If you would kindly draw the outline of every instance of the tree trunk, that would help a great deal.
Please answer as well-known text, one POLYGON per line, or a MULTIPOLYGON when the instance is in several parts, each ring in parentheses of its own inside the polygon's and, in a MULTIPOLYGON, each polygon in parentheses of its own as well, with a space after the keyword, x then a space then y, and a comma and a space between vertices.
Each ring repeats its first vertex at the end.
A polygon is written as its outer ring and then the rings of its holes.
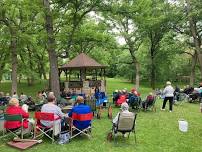
POLYGON ((200 47, 201 46, 200 35, 197 30, 196 24, 196 20, 195 22, 193 18, 190 14, 191 12, 191 7, 190 0, 186 0, 187 6, 187 10, 186 8, 189 23, 191 34, 194 40, 194 44, 196 49, 197 57, 198 57, 200 70, 201 76, 202 78, 202 59, 201 61, 202 57, 202 51, 200 47))
POLYGON ((154 54, 155 50, 152 46, 150 50, 151 60, 151 87, 154 91, 155 89, 155 80, 156 78, 155 69, 156 71, 155 67, 154 54))
POLYGON ((52 15, 51 13, 49 0, 44 0, 45 14, 45 24, 48 37, 47 48, 48 53, 49 57, 50 65, 50 78, 51 92, 52 90, 57 98, 60 94, 59 82, 58 67, 57 56, 55 50, 55 42, 53 30, 53 24, 52 15))
MULTIPOLYGON (((201 76, 202 77, 202 53, 198 51, 197 50, 197 55, 198 57, 200 70, 201 76)), ((202 78, 200 79, 202 80, 202 78)))
POLYGON ((16 31, 17 30, 13 29, 9 32, 11 32, 11 43, 10 47, 11 51, 12 65, 12 71, 11 75, 12 81, 12 87, 11 94, 14 94, 12 93, 17 92, 17 40, 16 35, 17 37, 16 32, 16 31))
POLYGON ((194 86, 195 78, 195 68, 197 60, 197 55, 195 50, 193 57, 192 55, 192 63, 190 77, 190 86, 194 87, 192 86, 194 86))
MULTIPOLYGON (((33 63, 31 59, 32 59, 32 54, 29 46, 27 46, 29 59, 29 67, 31 71, 32 72, 34 70, 33 67, 33 63)), ((34 82, 34 77, 32 73, 30 73, 32 74, 27 76, 29 77, 27 78, 28 82, 28 86, 32 86, 34 82)))
POLYGON ((136 76, 135 81, 137 91, 139 89, 140 77, 140 64, 136 61, 135 65, 136 71, 136 76))

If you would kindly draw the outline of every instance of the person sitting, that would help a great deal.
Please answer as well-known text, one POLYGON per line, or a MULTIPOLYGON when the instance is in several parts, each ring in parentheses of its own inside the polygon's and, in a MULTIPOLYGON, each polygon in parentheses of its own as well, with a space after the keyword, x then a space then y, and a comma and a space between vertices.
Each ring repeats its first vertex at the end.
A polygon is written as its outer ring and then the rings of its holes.
POLYGON ((127 114, 130 116, 131 115, 135 115, 131 112, 129 112, 129 105, 125 102, 121 104, 121 111, 117 113, 117 114, 113 120, 112 123, 113 123, 113 127, 116 126, 117 126, 119 115, 124 114, 122 113, 127 114))
MULTIPOLYGON (((5 113, 11 115, 22 115, 22 118, 26 118, 23 121, 23 128, 28 129, 30 132, 31 130, 31 123, 30 125, 28 120, 29 116, 29 113, 27 112, 19 106, 19 100, 15 98, 11 98, 9 102, 9 106, 7 108, 5 113)), ((14 130, 12 131, 19 129, 21 126, 22 125, 20 121, 6 121, 4 125, 6 126, 4 127, 10 130, 14 130)))
POLYGON ((14 98, 19 99, 17 94, 18 93, 14 92, 12 98, 14 98))
POLYGON ((188 95, 192 93, 194 90, 194 88, 189 86, 190 85, 187 85, 183 92, 184 93, 188 95))
POLYGON ((30 110, 35 110, 35 103, 32 98, 30 95, 24 103, 28 105, 30 110))
POLYGON ((132 88, 131 91, 132 95, 133 93, 134 95, 139 97, 140 95, 140 93, 134 88, 132 88))
POLYGON ((146 99, 142 104, 142 106, 145 110, 146 109, 151 105, 153 104, 154 100, 155 97, 153 96, 152 92, 150 92, 146 99))
POLYGON ((22 92, 19 99, 23 104, 28 98, 27 95, 26 95, 22 92))
POLYGON ((190 95, 189 93, 189 101, 192 102, 198 99, 199 98, 200 98, 199 88, 194 88, 194 89, 190 95))
POLYGON ((128 103, 130 106, 131 107, 133 108, 131 109, 138 109, 140 106, 141 102, 141 98, 138 96, 136 95, 138 94, 131 94, 130 99, 129 97, 128 103))
POLYGON ((126 95, 122 94, 119 96, 119 98, 116 103, 117 106, 119 106, 123 103, 126 102, 126 95))
MULTIPOLYGON (((43 105, 41 109, 41 112, 50 113, 54 113, 54 118, 59 120, 57 120, 57 123, 61 123, 62 117, 63 119, 65 115, 61 110, 61 108, 56 105, 55 106, 56 100, 56 99, 54 95, 53 94, 49 94, 47 98, 48 102, 48 103, 43 105)), ((41 120, 41 124, 45 126, 46 127, 51 127, 53 124, 53 122, 49 121, 41 120)))
POLYGON ((81 116, 86 119, 83 121, 74 120, 73 123, 73 125, 77 128, 81 130, 86 128, 90 125, 91 121, 92 113, 90 106, 84 104, 84 98, 82 96, 78 96, 76 99, 76 101, 75 105, 71 110, 68 115, 70 117, 74 116, 73 115, 81 116))
MULTIPOLYGON (((118 90, 115 90, 112 95, 113 104, 117 101, 115 99, 118 93, 118 90)), ((118 99, 117 98, 117 100, 118 100, 118 99)))

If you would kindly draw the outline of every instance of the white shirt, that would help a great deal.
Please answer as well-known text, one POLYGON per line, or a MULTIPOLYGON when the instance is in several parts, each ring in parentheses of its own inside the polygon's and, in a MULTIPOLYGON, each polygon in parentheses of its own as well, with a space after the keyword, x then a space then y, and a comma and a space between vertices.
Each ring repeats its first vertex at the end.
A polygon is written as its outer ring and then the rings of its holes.
POLYGON ((167 85, 163 91, 164 96, 165 94, 165 97, 173 97, 174 95, 174 88, 170 85, 168 85, 168 87, 167 85))

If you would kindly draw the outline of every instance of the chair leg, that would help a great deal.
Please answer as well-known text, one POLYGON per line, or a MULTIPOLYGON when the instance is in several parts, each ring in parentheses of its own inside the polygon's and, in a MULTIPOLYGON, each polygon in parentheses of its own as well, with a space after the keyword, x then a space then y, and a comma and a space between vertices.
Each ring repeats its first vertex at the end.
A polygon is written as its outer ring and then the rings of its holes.
POLYGON ((128 137, 129 139, 130 133, 129 131, 128 137))
POLYGON ((137 143, 136 134, 135 130, 134 132, 135 139, 135 143, 137 143))
POLYGON ((52 143, 54 143, 54 132, 53 130, 52 137, 52 143))

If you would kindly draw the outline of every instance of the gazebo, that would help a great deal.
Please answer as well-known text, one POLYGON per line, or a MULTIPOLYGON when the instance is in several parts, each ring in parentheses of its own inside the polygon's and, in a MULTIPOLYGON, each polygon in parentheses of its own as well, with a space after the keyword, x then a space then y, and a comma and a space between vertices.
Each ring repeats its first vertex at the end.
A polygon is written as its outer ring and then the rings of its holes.
POLYGON ((62 72, 64 72, 66 80, 62 82, 60 78, 61 85, 60 84, 61 89, 66 89, 73 93, 74 92, 78 94, 84 94, 89 95, 94 94, 95 88, 100 88, 98 89, 102 92, 106 92, 106 87, 105 70, 106 66, 98 63, 96 61, 85 54, 83 53, 81 53, 70 61, 70 62, 64 65, 59 68, 59 77, 61 77, 62 72))

